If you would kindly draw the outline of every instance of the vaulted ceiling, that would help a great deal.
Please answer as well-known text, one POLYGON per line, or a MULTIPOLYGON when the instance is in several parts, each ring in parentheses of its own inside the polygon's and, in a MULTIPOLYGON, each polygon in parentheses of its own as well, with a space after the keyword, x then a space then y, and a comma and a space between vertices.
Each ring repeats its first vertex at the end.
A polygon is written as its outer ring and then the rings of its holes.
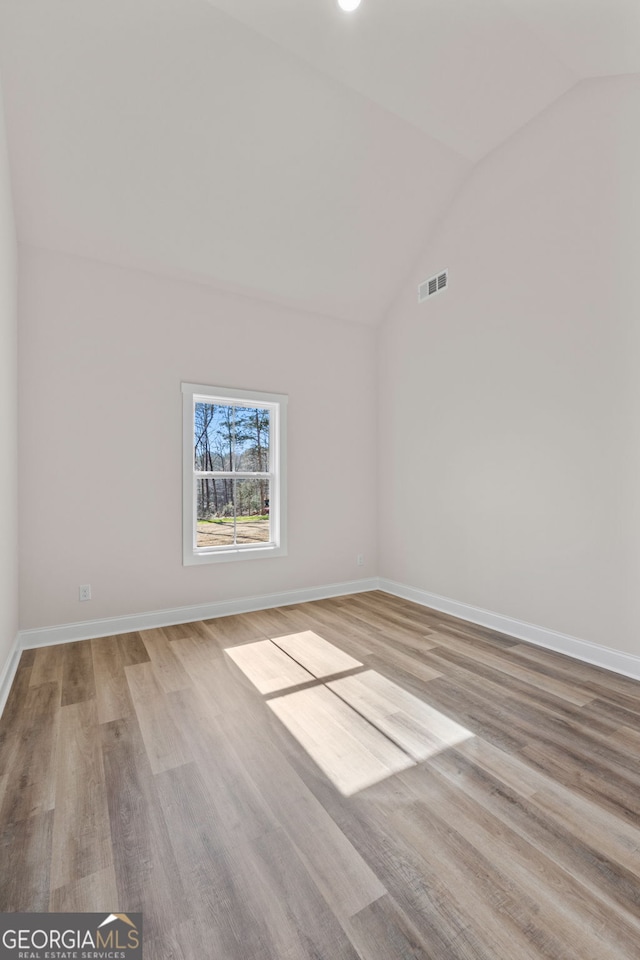
POLYGON ((640 3, 636 0, 363 0, 358 12, 344 15, 333 0, 0 0, 0 58, 19 238, 22 242, 202 281, 347 320, 378 323, 412 267, 447 204, 474 164, 583 78, 640 72, 640 3))

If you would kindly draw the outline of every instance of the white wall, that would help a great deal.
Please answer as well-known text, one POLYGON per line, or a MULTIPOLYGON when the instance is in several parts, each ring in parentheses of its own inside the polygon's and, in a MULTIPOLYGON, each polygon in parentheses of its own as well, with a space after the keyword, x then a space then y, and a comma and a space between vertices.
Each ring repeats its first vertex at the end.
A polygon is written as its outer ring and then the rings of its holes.
POLYGON ((18 628, 18 499, 17 474, 17 270, 16 241, 1 91, 0 89, 0 677, 16 637, 18 628))
POLYGON ((32 628, 316 586, 370 576, 376 571, 375 488, 376 459, 375 332, 367 327, 304 315, 195 284, 21 247, 20 432, 21 498, 21 629, 32 628), (283 558, 183 567, 181 549, 181 380, 289 394, 289 555, 283 558), (91 583, 94 600, 78 603, 78 584, 91 583), (365 553, 366 566, 356 567, 356 554, 365 553))
POLYGON ((380 574, 401 583, 627 652, 640 652, 640 426, 640 81, 636 77, 582 82, 481 163, 459 194, 395 306, 381 333, 380 574), (417 283, 448 266, 451 288, 424 305, 417 305, 417 283))

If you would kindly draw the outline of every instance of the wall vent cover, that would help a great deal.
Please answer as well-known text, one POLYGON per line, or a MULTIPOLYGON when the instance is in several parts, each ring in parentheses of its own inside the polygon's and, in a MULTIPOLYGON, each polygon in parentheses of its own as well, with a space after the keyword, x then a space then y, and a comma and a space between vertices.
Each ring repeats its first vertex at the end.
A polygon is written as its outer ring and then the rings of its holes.
POLYGON ((448 269, 445 270, 429 278, 420 284, 418 288, 418 302, 420 303, 433 296, 447 289, 448 285, 448 269))

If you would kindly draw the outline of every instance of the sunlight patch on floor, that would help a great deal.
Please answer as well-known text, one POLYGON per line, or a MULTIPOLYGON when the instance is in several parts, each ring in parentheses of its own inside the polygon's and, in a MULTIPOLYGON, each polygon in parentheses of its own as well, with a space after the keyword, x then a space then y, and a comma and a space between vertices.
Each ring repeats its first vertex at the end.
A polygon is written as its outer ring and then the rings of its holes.
POLYGON ((262 694, 274 694, 304 684, 305 688, 268 699, 268 706, 343 795, 349 796, 474 736, 471 732, 399 685, 362 664, 310 630, 297 634, 231 647, 225 651, 262 694), (345 677, 340 674, 360 667, 360 671, 345 677))
POLYGON ((326 677, 364 665, 312 631, 305 631, 300 633, 274 638, 272 642, 299 663, 317 678, 326 677))
POLYGON ((377 672, 369 670, 362 673, 328 683, 328 687, 362 716, 401 747, 417 761, 425 760, 447 747, 454 746, 472 736, 471 732, 377 672))
POLYGON ((269 640, 263 640, 226 649, 227 654, 263 695, 282 690, 313 680, 314 676, 269 640))
POLYGON ((343 795, 350 795, 413 765, 413 759, 397 746, 326 687, 322 685, 270 700, 267 704, 343 795))

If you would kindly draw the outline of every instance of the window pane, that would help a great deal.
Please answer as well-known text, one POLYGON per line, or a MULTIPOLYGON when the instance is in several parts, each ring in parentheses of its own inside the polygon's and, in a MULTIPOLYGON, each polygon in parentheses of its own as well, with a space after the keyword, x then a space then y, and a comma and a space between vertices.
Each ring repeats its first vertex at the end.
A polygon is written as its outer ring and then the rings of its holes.
POLYGON ((197 532, 196 543, 198 547, 229 546, 235 544, 234 501, 233 481, 226 479, 196 479, 197 523, 197 532))
POLYGON ((240 480, 203 478, 196 480, 197 528, 196 546, 202 547, 231 546, 246 543, 265 543, 270 541, 269 495, 269 480, 240 480))
POLYGON ((219 470, 230 471, 232 467, 234 424, 234 407, 227 405, 196 402, 194 416, 194 465, 196 470, 209 471, 219 470))
POLYGON ((236 540, 237 544, 270 542, 270 526, 269 511, 270 493, 268 480, 258 480, 240 479, 235 482, 236 530, 236 540))
POLYGON ((236 434, 236 471, 268 472, 269 466, 270 410, 258 407, 254 408, 236 407, 235 412, 236 434))

